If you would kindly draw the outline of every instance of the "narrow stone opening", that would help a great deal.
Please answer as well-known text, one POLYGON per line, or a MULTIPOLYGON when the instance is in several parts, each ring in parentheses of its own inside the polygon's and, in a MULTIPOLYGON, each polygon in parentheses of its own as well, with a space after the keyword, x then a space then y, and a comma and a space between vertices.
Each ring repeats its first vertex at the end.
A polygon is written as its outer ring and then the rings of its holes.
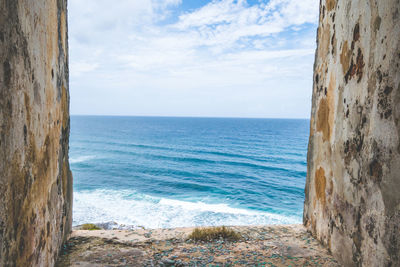
POLYGON ((315 2, 300 5, 290 2, 277 4, 246 1, 208 1, 196 4, 179 1, 160 3, 151 0, 144 3, 128 2, 110 8, 109 3, 93 1, 82 2, 71 0, 69 4, 69 31, 71 84, 71 125, 70 162, 74 177, 74 225, 96 223, 106 228, 125 228, 142 226, 149 228, 219 225, 257 225, 302 223, 311 94, 312 80, 312 67, 315 51, 315 35, 318 18, 318 6, 315 2), (301 14, 296 19, 292 17, 292 8, 297 8, 301 14))
POLYGON ((96 0, 69 0, 72 17, 67 31, 67 0, 1 0, 0 9, 0 266, 126 266, 233 266, 283 265, 296 266, 399 266, 400 184, 400 129, 399 125, 400 89, 399 81, 400 13, 398 0, 377 1, 323 0, 319 2, 319 20, 309 11, 318 8, 316 1, 245 1, 212 0, 208 1, 165 0, 118 1, 118 5, 96 0), (287 208, 299 201, 297 175, 304 181, 303 142, 308 133, 303 120, 259 119, 293 112, 297 96, 290 91, 291 78, 296 78, 296 89, 306 84, 300 77, 314 77, 313 84, 303 225, 279 225, 154 229, 138 226, 140 216, 149 215, 145 221, 164 227, 182 222, 192 225, 237 223, 241 218, 248 224, 291 218, 287 208), (69 160, 76 175, 75 218, 83 217, 87 220, 125 215, 115 226, 133 227, 138 229, 109 231, 92 224, 85 225, 84 229, 72 231, 72 179, 69 160), (302 71, 307 70, 310 41, 300 39, 318 23, 314 76, 302 71), (195 113, 197 101, 205 111, 215 116, 231 118, 209 118, 203 113, 195 113), (260 93, 264 87, 275 92, 264 99, 260 93), (264 105, 279 113, 258 113, 264 105), (72 113, 97 116, 70 116, 70 91, 72 113), (191 113, 181 114, 182 102, 191 113), (193 95, 179 87, 196 89, 193 95), (253 118, 234 118, 238 113, 253 118), (137 108, 145 113, 127 113, 137 108), (215 98, 217 92, 223 92, 223 98, 215 98), (103 114, 140 116, 98 116, 103 114), (165 90, 158 93, 154 84, 165 90), (180 92, 173 97, 173 88, 180 92), (230 102, 235 109, 226 109, 230 102), (255 91, 254 83, 262 86, 255 91), (162 109, 162 113, 147 113, 162 109), (142 115, 165 115, 160 117, 142 115))

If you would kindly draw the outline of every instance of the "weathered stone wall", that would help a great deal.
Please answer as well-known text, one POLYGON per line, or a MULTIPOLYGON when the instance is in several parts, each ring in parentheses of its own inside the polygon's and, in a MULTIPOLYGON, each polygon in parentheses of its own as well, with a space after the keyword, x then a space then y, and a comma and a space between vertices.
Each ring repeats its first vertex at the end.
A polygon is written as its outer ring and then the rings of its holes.
POLYGON ((53 265, 61 244, 71 228, 72 180, 68 160, 69 124, 68 57, 66 0, 0 0, 0 266, 49 266, 53 265))
POLYGON ((400 0, 322 0, 320 4, 320 17, 318 33, 318 45, 314 70, 314 80, 306 191, 304 223, 313 234, 332 251, 333 255, 345 266, 400 266, 400 66, 400 0))

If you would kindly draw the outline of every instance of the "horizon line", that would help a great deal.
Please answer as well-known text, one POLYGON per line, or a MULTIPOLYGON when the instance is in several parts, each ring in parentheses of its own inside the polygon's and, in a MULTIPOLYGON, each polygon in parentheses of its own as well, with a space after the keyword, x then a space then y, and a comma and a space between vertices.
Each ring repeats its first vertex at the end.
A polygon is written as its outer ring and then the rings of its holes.
POLYGON ((199 118, 220 119, 285 119, 289 120, 291 119, 306 120, 310 120, 310 118, 298 117, 245 117, 225 116, 227 117, 218 116, 212 117, 214 116, 190 116, 182 115, 184 116, 170 115, 115 115, 95 114, 70 114, 70 116, 80 116, 101 117, 134 117, 155 118, 199 118))

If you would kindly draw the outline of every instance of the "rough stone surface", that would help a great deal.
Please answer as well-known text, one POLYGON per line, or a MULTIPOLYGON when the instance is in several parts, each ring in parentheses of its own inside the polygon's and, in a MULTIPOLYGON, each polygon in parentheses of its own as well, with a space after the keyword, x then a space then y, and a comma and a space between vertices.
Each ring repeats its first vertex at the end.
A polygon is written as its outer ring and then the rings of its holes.
POLYGON ((52 266, 64 240, 71 227, 72 195, 72 179, 68 161, 69 121, 68 61, 66 0, 0 0, 0 266, 52 266))
POLYGON ((196 242, 188 239, 194 228, 156 229, 114 230, 79 230, 73 231, 71 237, 66 244, 56 265, 58 267, 76 267, 89 266, 93 267, 108 266, 155 266, 159 267, 166 266, 184 267, 205 266, 266 266, 286 267, 291 266, 326 267, 336 267, 340 266, 322 245, 310 235, 302 225, 275 225, 271 226, 241 226, 229 227, 241 236, 240 240, 232 241, 222 239, 196 242))
POLYGON ((329 248, 337 259, 345 266, 400 266, 400 67, 400 0, 322 0, 320 4, 320 17, 318 33, 318 45, 314 70, 314 79, 309 149, 308 154, 308 169, 304 215, 304 223, 314 236, 329 248))

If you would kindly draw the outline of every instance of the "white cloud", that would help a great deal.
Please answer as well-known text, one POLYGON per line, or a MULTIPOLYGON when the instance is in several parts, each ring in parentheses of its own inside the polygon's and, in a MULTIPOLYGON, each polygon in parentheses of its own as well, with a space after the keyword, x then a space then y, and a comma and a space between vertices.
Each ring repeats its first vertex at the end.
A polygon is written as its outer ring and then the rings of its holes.
POLYGON ((76 62, 71 62, 70 67, 71 71, 71 75, 75 76, 79 76, 85 73, 94 71, 95 70, 99 67, 99 64, 95 63, 91 63, 80 61, 74 61, 76 62))
MULTIPOLYGON (((180 11, 181 0, 121 0, 117 2, 104 0, 69 0, 71 67, 71 91, 78 95, 83 93, 79 90, 95 90, 107 87, 114 92, 108 96, 106 88, 98 96, 100 100, 109 101, 109 97, 116 97, 121 94, 134 97, 138 95, 138 90, 145 89, 153 94, 148 95, 147 102, 154 100, 154 95, 169 92, 171 98, 181 98, 178 94, 183 91, 198 95, 200 91, 209 93, 208 97, 226 97, 227 89, 235 90, 243 99, 251 88, 259 92, 258 99, 267 99, 272 96, 271 89, 266 88, 266 84, 288 88, 305 82, 297 83, 296 79, 312 78, 312 63, 315 46, 314 33, 318 16, 318 0, 273 0, 250 6, 245 0, 214 0, 200 8, 190 12, 180 11), (285 83, 276 82, 283 79, 288 79, 285 83), (179 16, 172 15, 181 12, 179 16)), ((304 95, 305 90, 311 91, 310 81, 306 80, 310 88, 291 88, 291 93, 304 95)), ((73 97, 71 101, 72 112, 83 113, 84 106, 75 105, 73 97)), ((186 103, 181 103, 182 109, 180 115, 189 115, 193 113, 186 103)), ((236 104, 228 102, 219 109, 232 110, 236 104)), ((205 101, 200 98, 190 99, 189 93, 185 101, 205 101)), ((129 114, 141 113, 133 106, 129 114)), ((162 114, 162 105, 156 109, 162 114)), ((194 106, 202 104, 193 102, 194 106)), ((262 105, 255 102, 256 107, 262 105)))
POLYGON ((232 43, 243 37, 252 36, 268 36, 275 33, 279 33, 291 26, 295 26, 307 23, 313 23, 317 22, 318 4, 316 0, 305 0, 301 1, 295 0, 271 0, 268 4, 256 6, 248 6, 247 1, 241 1, 223 0, 221 1, 214 1, 202 8, 194 12, 180 16, 180 20, 174 27, 184 31, 195 29, 200 32, 200 35, 216 41, 214 43, 230 42, 232 43))

